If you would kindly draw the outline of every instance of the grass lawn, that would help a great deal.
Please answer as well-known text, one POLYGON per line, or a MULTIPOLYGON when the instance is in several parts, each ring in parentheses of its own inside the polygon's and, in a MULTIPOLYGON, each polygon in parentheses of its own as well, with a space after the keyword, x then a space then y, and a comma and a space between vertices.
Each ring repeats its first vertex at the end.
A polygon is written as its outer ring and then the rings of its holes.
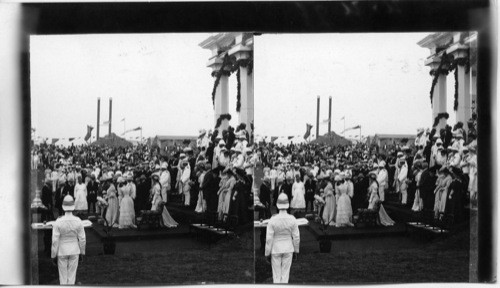
MULTIPOLYGON (((128 254, 90 256, 85 258, 84 262, 79 264, 76 282, 85 285, 114 285, 137 284, 143 285, 152 284, 194 284, 203 282, 210 283, 254 283, 254 261, 253 248, 248 245, 253 244, 252 233, 248 232, 237 239, 222 240, 210 249, 190 249, 182 250, 172 247, 171 251, 163 251, 159 254, 152 251, 142 252, 132 251, 128 254)), ((58 271, 56 266, 52 265, 50 259, 42 258, 39 262, 39 284, 58 284, 58 271)))
MULTIPOLYGON (((331 253, 313 253, 299 254, 298 261, 292 263, 289 283, 299 284, 312 283, 331 283, 348 284, 428 282, 469 282, 469 235, 468 230, 448 238, 415 248, 391 249, 391 247, 372 249, 367 245, 366 249, 342 252, 341 249, 333 249, 331 253)), ((272 283, 272 271, 270 266, 262 255, 256 257, 256 283, 272 283)), ((333 242, 333 247, 337 243, 333 242)))

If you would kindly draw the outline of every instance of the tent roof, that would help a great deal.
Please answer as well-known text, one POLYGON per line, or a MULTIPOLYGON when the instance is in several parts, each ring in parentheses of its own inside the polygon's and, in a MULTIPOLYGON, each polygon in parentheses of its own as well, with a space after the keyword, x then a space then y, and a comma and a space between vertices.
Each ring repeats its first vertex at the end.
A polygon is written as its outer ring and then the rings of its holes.
POLYGON ((351 141, 348 140, 338 135, 334 132, 332 131, 329 136, 327 132, 327 134, 323 135, 312 141, 312 143, 325 144, 345 146, 347 145, 351 145, 351 141))
POLYGON ((92 143, 91 145, 96 146, 100 146, 119 147, 128 147, 133 145, 129 142, 113 133, 111 135, 107 135, 92 143))

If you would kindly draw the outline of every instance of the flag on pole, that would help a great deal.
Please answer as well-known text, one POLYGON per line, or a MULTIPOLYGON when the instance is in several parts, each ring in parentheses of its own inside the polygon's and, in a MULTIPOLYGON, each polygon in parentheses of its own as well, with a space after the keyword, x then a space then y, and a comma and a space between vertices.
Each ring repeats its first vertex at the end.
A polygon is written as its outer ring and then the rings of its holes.
POLYGON ((110 122, 109 121, 105 121, 100 125, 102 126, 109 125, 110 122))
POLYGON ((121 134, 124 135, 129 132, 135 131, 142 130, 142 127, 138 127, 131 129, 127 130, 123 133, 121 134))
POLYGON ((362 126, 358 125, 350 128, 345 129, 342 133, 346 132, 347 131, 358 129, 362 128, 360 127, 362 126))
POLYGON ((288 140, 293 139, 295 137, 293 136, 288 136, 288 138, 287 136, 288 140))
POLYGON ((314 125, 306 124, 306 132, 303 137, 305 138, 303 139, 307 139, 310 135, 310 132, 313 126, 314 125))
POLYGON ((88 125, 87 126, 87 133, 84 139, 86 142, 89 138, 90 140, 92 129, 93 131, 93 127, 88 125))

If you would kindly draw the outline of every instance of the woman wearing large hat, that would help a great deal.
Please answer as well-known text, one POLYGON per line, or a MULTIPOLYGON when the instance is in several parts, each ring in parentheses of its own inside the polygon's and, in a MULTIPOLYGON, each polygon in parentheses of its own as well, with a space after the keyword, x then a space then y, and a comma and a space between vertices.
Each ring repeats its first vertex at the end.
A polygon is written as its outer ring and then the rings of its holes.
POLYGON ((288 283, 291 264, 292 264, 292 258, 296 259, 299 252, 300 242, 300 234, 297 222, 294 216, 288 214, 289 202, 287 195, 285 193, 281 193, 277 200, 277 206, 279 213, 271 218, 267 226, 265 252, 265 256, 271 258, 270 261, 272 266, 273 278, 273 283, 288 283))
POLYGON ((81 219, 73 215, 72 213, 75 209, 75 203, 73 198, 70 194, 63 198, 62 208, 65 212, 65 215, 57 219, 53 225, 52 232, 52 239, 51 258, 55 259, 57 256, 57 264, 59 272, 60 285, 71 285, 75 284, 76 274, 80 254, 81 256, 85 255, 86 242, 86 237, 83 225, 81 219))
POLYGON ((452 178, 448 169, 445 165, 438 171, 438 178, 436 182, 436 187, 434 191, 435 197, 434 210, 435 218, 438 218, 440 214, 445 212, 447 196, 448 195, 448 191, 452 181, 452 178))
POLYGON ((108 205, 105 218, 110 226, 118 226, 118 222, 119 204, 117 196, 117 191, 114 184, 113 183, 113 178, 106 176, 105 180, 109 186, 106 192, 106 198, 105 200, 107 201, 108 205))

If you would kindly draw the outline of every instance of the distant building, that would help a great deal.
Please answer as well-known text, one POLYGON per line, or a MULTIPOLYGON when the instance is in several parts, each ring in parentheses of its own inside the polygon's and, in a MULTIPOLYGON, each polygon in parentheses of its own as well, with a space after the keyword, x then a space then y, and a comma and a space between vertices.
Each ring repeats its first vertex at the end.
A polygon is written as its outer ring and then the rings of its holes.
POLYGON ((398 145, 400 146, 402 145, 402 141, 403 139, 407 139, 408 141, 406 145, 410 147, 414 147, 414 143, 416 138, 416 135, 412 134, 376 134, 373 136, 369 136, 367 139, 367 144, 370 145, 376 145, 382 148, 386 145, 389 146, 394 146, 398 145))
POLYGON ((182 147, 187 146, 195 147, 196 146, 196 142, 198 138, 197 136, 172 136, 156 135, 156 136, 149 139, 147 145, 153 147, 160 147, 161 151, 165 149, 165 147, 182 146, 182 147))

